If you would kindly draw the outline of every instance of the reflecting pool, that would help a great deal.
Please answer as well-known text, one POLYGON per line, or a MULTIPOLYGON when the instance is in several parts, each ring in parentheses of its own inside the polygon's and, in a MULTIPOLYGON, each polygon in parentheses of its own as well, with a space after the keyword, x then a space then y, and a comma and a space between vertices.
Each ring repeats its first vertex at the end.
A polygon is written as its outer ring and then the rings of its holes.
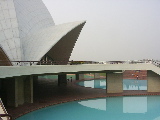
POLYGON ((128 79, 124 79, 123 82, 123 90, 147 90, 147 80, 142 80, 128 79))
POLYGON ((35 111, 25 115, 15 120, 160 120, 160 96, 125 96, 123 97, 112 97, 96 99, 91 99, 79 101, 70 102, 52 106, 35 111))
POLYGON ((97 88, 106 89, 106 80, 105 79, 102 79, 98 80, 92 80, 82 81, 77 83, 78 85, 86 87, 97 88))
MULTIPOLYGON (((128 79, 124 79, 123 82, 123 90, 147 90, 147 80, 142 80, 128 79)), ((77 83, 78 85, 86 87, 97 88, 106 89, 106 81, 105 79, 102 79, 98 80, 90 80, 82 81, 77 83)))

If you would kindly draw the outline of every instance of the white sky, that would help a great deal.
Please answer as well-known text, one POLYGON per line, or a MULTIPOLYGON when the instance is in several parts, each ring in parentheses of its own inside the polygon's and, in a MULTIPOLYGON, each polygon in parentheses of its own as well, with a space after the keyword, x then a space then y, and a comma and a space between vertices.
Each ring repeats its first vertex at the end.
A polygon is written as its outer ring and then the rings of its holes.
POLYGON ((99 61, 118 60, 156 59, 160 59, 159 51, 160 41, 160 0, 43 0, 48 9, 52 16, 56 25, 58 24, 77 21, 86 20, 86 23, 77 41, 72 54, 70 60, 95 60, 99 61))

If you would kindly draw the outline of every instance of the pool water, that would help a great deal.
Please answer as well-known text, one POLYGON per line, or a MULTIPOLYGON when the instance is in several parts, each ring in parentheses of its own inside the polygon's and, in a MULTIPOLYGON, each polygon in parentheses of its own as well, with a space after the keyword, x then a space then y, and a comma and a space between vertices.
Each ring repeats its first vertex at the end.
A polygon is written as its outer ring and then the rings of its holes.
POLYGON ((106 80, 105 79, 102 79, 98 80, 92 80, 82 81, 77 83, 78 85, 86 87, 97 88, 106 89, 106 80))
POLYGON ((123 82, 123 90, 147 90, 147 80, 142 80, 128 79, 124 79, 123 82))
POLYGON ((125 96, 123 97, 112 97, 95 99, 91 99, 78 101, 70 102, 52 106, 35 111, 25 115, 15 120, 160 120, 160 96, 125 96))
MULTIPOLYGON (((147 80, 142 80, 128 79, 124 79, 123 82, 123 90, 147 90, 147 80)), ((86 87, 97 88, 106 89, 106 81, 105 79, 102 79, 98 80, 90 80, 82 81, 77 83, 78 85, 86 87)))

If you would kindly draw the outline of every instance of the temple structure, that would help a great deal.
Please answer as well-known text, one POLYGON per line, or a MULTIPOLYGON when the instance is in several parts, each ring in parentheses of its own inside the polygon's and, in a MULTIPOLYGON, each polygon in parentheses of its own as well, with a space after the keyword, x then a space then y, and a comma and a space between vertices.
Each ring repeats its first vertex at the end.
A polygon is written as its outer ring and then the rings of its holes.
MULTIPOLYGON (((46 7, 42 1, 43 0, 1 0, 0 3, 0 61, 7 61, 0 64, 3 65, 16 65, 18 64, 12 61, 39 61, 43 60, 58 61, 65 61, 67 62, 69 59, 74 46, 83 26, 84 26, 85 22, 86 21, 80 21, 62 24, 60 25, 55 25, 55 24, 49 12, 46 7)), ((18 65, 23 66, 27 64, 22 63, 18 65)))

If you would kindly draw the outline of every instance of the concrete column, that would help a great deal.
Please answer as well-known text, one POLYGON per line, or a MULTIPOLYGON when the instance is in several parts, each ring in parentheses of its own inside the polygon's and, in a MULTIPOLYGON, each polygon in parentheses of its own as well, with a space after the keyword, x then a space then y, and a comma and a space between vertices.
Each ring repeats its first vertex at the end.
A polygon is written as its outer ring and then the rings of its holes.
POLYGON ((67 75, 65 74, 61 74, 59 75, 58 76, 58 86, 63 85, 67 85, 67 75))
POLYGON ((18 105, 20 105, 24 104, 24 82, 23 78, 25 77, 15 77, 16 82, 17 80, 18 85, 16 89, 18 90, 18 105))
POLYGON ((37 89, 38 89, 38 76, 33 76, 33 91, 37 89))
POLYGON ((0 96, 3 102, 4 106, 7 106, 7 82, 5 81, 8 81, 4 78, 2 78, 4 79, 0 78, 0 96))
POLYGON ((79 74, 77 72, 76 76, 76 80, 79 80, 79 74))
POLYGON ((106 81, 107 87, 106 86, 107 93, 122 93, 123 91, 123 74, 121 73, 107 73, 106 77, 106 81))
POLYGON ((33 81, 36 83, 38 83, 38 76, 31 76, 33 77, 33 81))
POLYGON ((7 106, 18 107, 18 80, 13 78, 9 78, 11 79, 6 79, 7 81, 7 106))
MULTIPOLYGON (((27 76, 25 80, 24 81, 24 96, 25 102, 29 103, 33 103, 33 76, 27 76)), ((36 76, 35 78, 37 78, 36 76)))
POLYGON ((76 76, 76 80, 84 80, 84 74, 81 74, 77 73, 76 76))
POLYGON ((108 90, 107 85, 108 87, 108 83, 107 80, 108 82, 107 76, 108 74, 106 72, 106 94, 107 92, 107 88, 108 90))
POLYGON ((100 79, 100 73, 94 73, 94 79, 100 79))
POLYGON ((160 92, 160 75, 157 74, 152 71, 147 71, 147 77, 148 87, 147 91, 150 92, 160 92))
POLYGON ((10 106, 14 107, 18 107, 18 105, 21 105, 25 103, 25 102, 29 103, 33 103, 33 77, 31 76, 20 76, 22 77, 18 77, 7 79, 7 105, 10 106))

